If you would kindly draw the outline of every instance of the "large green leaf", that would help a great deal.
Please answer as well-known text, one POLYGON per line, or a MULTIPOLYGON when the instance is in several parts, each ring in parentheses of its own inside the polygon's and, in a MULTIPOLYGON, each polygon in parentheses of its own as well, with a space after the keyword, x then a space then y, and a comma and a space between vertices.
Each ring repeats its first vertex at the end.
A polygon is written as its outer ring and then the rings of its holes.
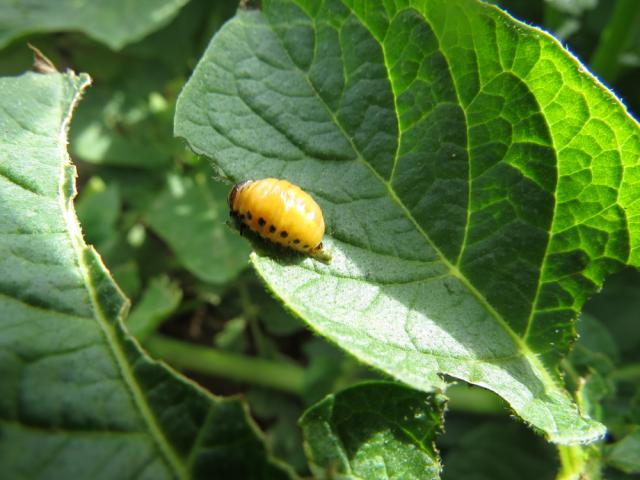
POLYGON ((122 318, 128 304, 109 276, 95 250, 84 243, 73 207, 75 170, 66 153, 66 129, 74 105, 89 80, 86 75, 26 73, 21 77, 0 79, 0 299, 0 470, 5 478, 287 478, 285 471, 273 464, 241 401, 215 398, 187 380, 148 358, 122 327, 122 318))
POLYGON ((397 384, 386 382, 372 382, 358 385, 329 396, 306 411, 300 422, 305 438, 305 449, 312 472, 317 479, 438 479, 441 468, 434 441, 442 427, 443 399, 436 395, 426 394, 397 384))
POLYGON ((603 426, 580 414, 556 375, 557 362, 567 352, 575 336, 574 320, 584 302, 601 284, 605 276, 624 264, 640 265, 640 133, 620 102, 548 34, 512 19, 498 8, 472 0, 357 1, 265 0, 262 11, 242 11, 216 35, 178 101, 175 130, 198 153, 208 155, 225 175, 234 180, 271 176, 284 177, 310 191, 322 206, 329 232, 325 243, 334 255, 328 266, 311 259, 283 259, 256 253, 252 262, 274 292, 314 328, 359 358, 424 391, 443 385, 442 372, 491 389, 507 400, 520 417, 560 443, 592 441, 604 434, 603 426))
POLYGON ((129 43, 140 39, 149 33, 165 25, 188 0, 113 0, 106 2, 67 0, 30 0, 26 1, 5 1, 0 3, 0 49, 20 35, 38 32, 61 31, 80 31, 114 49, 118 49, 129 43))

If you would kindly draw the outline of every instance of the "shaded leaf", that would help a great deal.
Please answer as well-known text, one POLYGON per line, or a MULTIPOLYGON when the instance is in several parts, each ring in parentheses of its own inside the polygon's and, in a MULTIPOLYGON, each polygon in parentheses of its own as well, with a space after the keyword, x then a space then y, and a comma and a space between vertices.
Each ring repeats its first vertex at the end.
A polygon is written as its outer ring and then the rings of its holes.
POLYGON ((66 153, 66 131, 72 108, 90 79, 85 75, 28 73, 19 77, 0 79, 0 257, 0 374, 3 394, 0 399, 0 469, 5 478, 229 478, 235 475, 247 478, 288 478, 287 472, 270 460, 259 434, 240 401, 215 398, 191 382, 150 359, 124 330, 121 321, 129 305, 110 277, 95 250, 84 243, 73 207, 75 170, 66 153))
POLYGON ((441 468, 434 443, 435 435, 440 432, 442 424, 443 401, 440 397, 423 393, 394 383, 372 382, 358 385, 329 396, 306 411, 300 421, 305 439, 305 450, 314 477, 320 479, 362 479, 366 478, 385 479, 415 478, 428 479, 438 479, 441 468))
POLYGON ((247 346, 246 332, 247 322, 245 318, 241 317, 236 317, 227 321, 224 325, 223 329, 215 336, 214 341, 215 346, 221 349, 230 351, 241 352, 245 351, 247 346))
MULTIPOLYGON (((574 386, 575 390, 575 394, 582 409, 593 418, 603 422, 604 412, 602 402, 615 393, 615 387, 599 370, 594 370, 580 379, 578 383, 574 386)), ((611 369, 610 363, 606 365, 605 369, 611 369)))
POLYGON ((117 234, 116 229, 116 223, 120 215, 121 205, 120 195, 117 186, 111 185, 107 186, 101 178, 97 177, 92 177, 88 182, 79 196, 76 205, 77 214, 82 227, 84 236, 87 242, 95 245, 99 250, 104 242, 113 241, 117 234))
POLYGON ((115 281, 128 298, 136 297, 139 293, 141 288, 141 282, 139 268, 135 261, 128 261, 114 267, 111 273, 115 281))
POLYGON ((259 316, 265 329, 271 334, 277 336, 284 336, 291 335, 304 329, 304 324, 284 309, 282 305, 260 286, 252 292, 252 301, 259 306, 259 316))
POLYGON ((138 40, 169 22, 187 0, 113 0, 109 2, 83 2, 79 4, 76 0, 36 0, 27 2, 1 2, 0 7, 0 17, 2 21, 0 28, 0 49, 14 39, 22 35, 39 32, 64 31, 80 31, 114 49, 120 49, 126 44, 138 40))
MULTIPOLYGON (((444 468, 443 480, 511 480, 517 478, 523 480, 553 480, 556 476, 558 467, 555 450, 540 438, 513 423, 493 422, 470 428, 466 425, 454 442, 448 446, 448 452, 443 457, 444 468)), ((447 417, 447 426, 451 422, 454 429, 455 422, 447 417)))
POLYGON ((209 0, 189 0, 167 27, 153 33, 141 41, 128 46, 122 53, 158 63, 168 66, 177 75, 184 75, 188 73, 186 69, 194 66, 198 56, 202 53, 210 36, 229 18, 234 14, 239 2, 235 0, 220 0, 213 2, 209 0))
POLYGON ((228 218, 227 189, 221 184, 216 182, 203 172, 196 172, 193 176, 179 175, 171 175, 164 190, 151 205, 146 215, 148 224, 161 238, 167 242, 182 265, 200 279, 217 284, 223 284, 231 280, 246 267, 249 250, 243 239, 225 224, 228 218))
POLYGON ((177 284, 173 283, 166 277, 156 277, 150 281, 137 304, 136 303, 126 321, 128 331, 141 341, 156 330, 178 307, 182 298, 182 292, 177 284))
MULTIPOLYGON (((582 409, 592 417, 604 423, 608 430, 607 441, 617 445, 623 445, 611 466, 624 465, 623 455, 619 455, 634 443, 623 444, 627 437, 632 434, 637 420, 634 416, 634 398, 638 393, 638 385, 631 379, 625 378, 625 367, 622 365, 618 346, 607 327, 592 315, 585 312, 577 323, 579 337, 567 360, 562 364, 566 372, 565 379, 569 387, 575 391, 575 395, 582 409)), ((608 461, 607 454, 613 446, 602 441, 586 447, 572 447, 582 459, 582 473, 585 478, 601 478, 597 474, 588 475, 589 470, 602 470, 608 461)), ((619 309, 613 308, 607 311, 614 314, 619 309)), ((610 478, 608 471, 602 478, 610 478)), ((608 284, 609 295, 612 286, 608 284)), ((629 328, 629 334, 634 329, 629 328)), ((626 313, 623 308, 621 312, 626 313)))
POLYGON ((608 278, 602 291, 591 299, 585 306, 585 310, 589 312, 604 324, 613 336, 618 347, 623 353, 635 354, 640 348, 640 328, 638 328, 638 319, 640 315, 640 272, 633 269, 626 269, 621 272, 608 278))
POLYGON ((585 300, 601 286, 604 277, 624 264, 640 265, 640 133, 620 102, 547 33, 517 22, 496 8, 471 0, 417 0, 406 6, 333 0, 329 2, 265 0, 262 11, 242 11, 219 31, 178 100, 175 129, 197 153, 207 155, 232 181, 270 176, 286 178, 312 193, 323 209, 328 228, 327 247, 334 252, 329 266, 310 259, 254 255, 253 264, 275 293, 314 328, 360 359, 424 391, 443 386, 440 372, 486 387, 501 395, 522 418, 545 432, 551 440, 565 443, 591 441, 604 435, 604 427, 579 414, 556 374, 558 360, 566 354, 575 336, 574 322, 585 300))
MULTIPOLYGON (((72 150, 74 157, 87 162, 96 164, 153 169, 167 168, 172 163, 172 154, 180 147, 161 135, 170 131, 168 122, 164 121, 151 111, 150 102, 154 91, 152 85, 139 86, 139 85, 116 84, 99 86, 87 96, 86 103, 80 108, 77 116, 78 124, 72 128, 72 150)), ((157 70, 144 70, 136 76, 132 73, 134 80, 143 81, 145 76, 154 77, 153 83, 157 84, 157 70)))
POLYGON ((287 395, 271 390, 252 388, 247 394, 247 400, 251 407, 252 414, 261 420, 268 422, 269 426, 265 430, 267 441, 274 454, 296 468, 300 472, 308 471, 303 446, 302 432, 298 424, 298 419, 303 411, 302 406, 287 395))
POLYGON ((609 373, 619 361, 619 353, 617 345, 606 326, 589 314, 585 314, 578 320, 577 327, 579 339, 570 354, 569 359, 575 367, 592 368, 603 374, 609 373))
POLYGON ((303 397, 307 405, 315 403, 331 393, 355 383, 366 380, 377 380, 381 378, 369 371, 365 371, 363 366, 352 358, 347 356, 333 345, 320 338, 314 337, 304 344, 303 350, 308 360, 308 364, 305 373, 303 397))

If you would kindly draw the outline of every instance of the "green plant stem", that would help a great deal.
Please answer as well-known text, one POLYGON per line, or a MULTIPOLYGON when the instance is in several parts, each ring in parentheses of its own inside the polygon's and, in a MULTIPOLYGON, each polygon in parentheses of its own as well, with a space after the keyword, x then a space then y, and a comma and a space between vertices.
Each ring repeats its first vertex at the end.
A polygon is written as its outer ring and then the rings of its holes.
POLYGON ((581 476, 585 469, 585 453, 581 447, 575 445, 571 446, 565 445, 558 445, 558 449, 561 466, 558 474, 555 480, 577 480, 581 478, 581 476))
POLYGON ((272 361, 228 352, 221 350, 189 343, 159 335, 153 335, 144 344, 145 348, 153 355, 176 367, 263 386, 299 395, 303 392, 304 369, 294 364, 278 361, 272 361))
POLYGON ((620 71, 619 57, 628 39, 629 34, 638 15, 638 0, 618 0, 615 4, 615 6, 607 25, 601 35, 599 43, 593 55, 590 63, 592 70, 596 72, 600 77, 609 83, 613 83, 616 79, 620 71))
POLYGON ((448 410, 469 413, 503 415, 508 412, 505 402, 492 392, 478 387, 473 387, 466 384, 458 384, 450 386, 446 391, 448 399, 447 406, 448 410))
POLYGON ((630 364, 615 371, 610 375, 613 379, 618 381, 622 380, 629 381, 640 380, 640 364, 630 364))

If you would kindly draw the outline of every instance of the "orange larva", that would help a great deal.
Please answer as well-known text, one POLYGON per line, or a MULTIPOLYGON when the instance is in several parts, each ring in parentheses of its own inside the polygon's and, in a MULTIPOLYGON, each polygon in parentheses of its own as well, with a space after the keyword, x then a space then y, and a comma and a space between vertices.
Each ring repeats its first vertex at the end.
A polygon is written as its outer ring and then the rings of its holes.
POLYGON ((228 199, 231 215, 248 228, 262 237, 272 242, 321 259, 328 257, 323 249, 322 240, 325 229, 324 219, 320 207, 310 195, 297 186, 287 181, 273 178, 267 178, 259 180, 249 180, 236 184, 231 191, 228 199))

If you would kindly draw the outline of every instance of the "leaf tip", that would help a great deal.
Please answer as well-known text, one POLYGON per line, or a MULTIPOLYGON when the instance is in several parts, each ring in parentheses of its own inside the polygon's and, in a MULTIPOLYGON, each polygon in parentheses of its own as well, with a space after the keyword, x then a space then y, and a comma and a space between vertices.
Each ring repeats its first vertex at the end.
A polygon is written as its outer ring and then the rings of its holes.
POLYGON ((46 74, 59 73, 57 69, 51 60, 42 53, 43 52, 29 42, 27 45, 32 52, 34 57, 33 61, 32 70, 36 73, 42 74, 46 74))

